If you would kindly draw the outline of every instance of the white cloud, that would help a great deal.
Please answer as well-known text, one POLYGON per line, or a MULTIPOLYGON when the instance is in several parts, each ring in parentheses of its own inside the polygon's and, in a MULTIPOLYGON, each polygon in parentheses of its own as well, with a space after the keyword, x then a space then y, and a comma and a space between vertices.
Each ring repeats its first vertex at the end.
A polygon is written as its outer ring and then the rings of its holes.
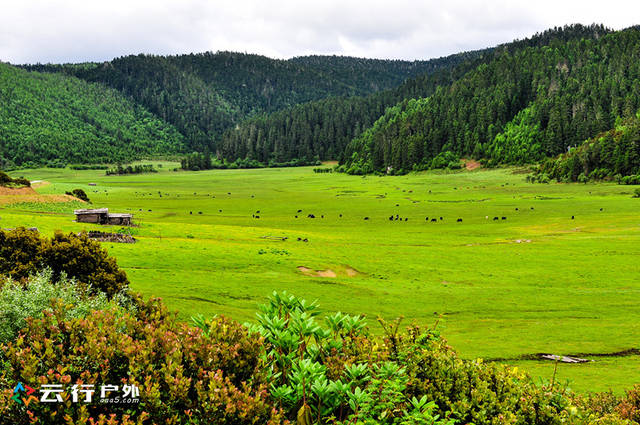
POLYGON ((84 0, 2 0, 0 19, 0 60, 15 63, 100 61, 123 55, 141 53, 168 54, 221 50, 244 51, 275 57, 288 57, 307 54, 335 54, 387 58, 424 59, 472 49, 482 48, 528 36, 553 26, 577 22, 585 24, 596 22, 618 29, 638 23, 632 20, 640 16, 640 6, 621 1, 559 1, 545 0, 521 2, 504 0, 472 1, 348 0, 301 1, 281 0, 274 1, 242 0, 229 1, 187 0, 114 0, 106 1, 84 0))

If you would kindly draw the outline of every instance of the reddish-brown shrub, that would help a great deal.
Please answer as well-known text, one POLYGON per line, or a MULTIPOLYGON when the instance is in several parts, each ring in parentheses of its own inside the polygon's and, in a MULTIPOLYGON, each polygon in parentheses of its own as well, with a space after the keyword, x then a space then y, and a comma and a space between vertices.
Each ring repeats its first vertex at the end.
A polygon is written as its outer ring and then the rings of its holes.
POLYGON ((269 403, 266 384, 262 378, 260 355, 263 340, 257 336, 249 336, 241 324, 222 318, 211 319, 209 326, 213 331, 208 336, 201 330, 179 322, 154 300, 140 305, 137 315, 113 311, 97 311, 85 319, 65 320, 62 306, 57 306, 53 314, 47 314, 41 320, 31 319, 18 340, 2 348, 6 371, 0 377, 0 388, 13 388, 19 381, 36 389, 44 384, 64 384, 66 389, 77 383, 90 384, 137 385, 140 389, 140 404, 73 403, 68 393, 62 403, 32 403, 27 407, 11 400, 11 389, 0 394, 0 414, 7 424, 90 424, 104 416, 109 424, 128 424, 146 418, 145 423, 168 424, 283 424, 281 413, 269 403))

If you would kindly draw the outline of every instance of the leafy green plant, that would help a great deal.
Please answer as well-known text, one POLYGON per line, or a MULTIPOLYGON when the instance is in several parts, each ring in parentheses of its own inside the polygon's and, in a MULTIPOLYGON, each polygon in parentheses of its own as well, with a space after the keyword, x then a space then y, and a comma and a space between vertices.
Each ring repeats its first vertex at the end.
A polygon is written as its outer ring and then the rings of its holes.
POLYGON ((64 307, 65 318, 80 318, 88 316, 93 310, 97 310, 124 307, 132 311, 135 307, 125 292, 116 295, 110 302, 104 293, 90 294, 86 287, 80 286, 74 281, 67 279, 66 275, 62 274, 56 283, 52 283, 52 277, 53 273, 49 268, 31 277, 23 285, 8 279, 0 289, 0 345, 15 340, 19 330, 26 326, 26 318, 38 318, 53 310, 56 302, 61 302, 64 307))

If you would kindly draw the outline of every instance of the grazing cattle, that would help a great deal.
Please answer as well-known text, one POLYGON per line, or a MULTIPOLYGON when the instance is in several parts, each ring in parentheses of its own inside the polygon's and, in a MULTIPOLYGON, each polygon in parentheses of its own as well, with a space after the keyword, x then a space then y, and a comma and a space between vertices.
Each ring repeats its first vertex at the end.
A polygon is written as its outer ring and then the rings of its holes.
POLYGON ((427 222, 429 219, 428 215, 425 219, 427 222))
POLYGON ((437 219, 433 218, 432 220, 431 218, 431 222, 437 222, 437 219))
POLYGON ((304 237, 303 242, 308 242, 308 240, 309 239, 305 238, 304 237))
POLYGON ((398 204, 394 205, 397 207, 400 205, 398 204))
POLYGON ((574 220, 575 218, 575 216, 571 216, 571 219, 574 220))
POLYGON ((302 212, 302 209, 298 209, 297 211, 298 213, 302 212))
POLYGON ((252 218, 255 218, 255 214, 252 214, 252 218))
POLYGON ((231 195, 231 193, 229 192, 226 194, 231 195))
POLYGON ((321 215, 321 218, 324 218, 324 215, 321 215))
POLYGON ((519 210, 516 206, 515 211, 519 211, 519 210))
POLYGON ((257 215, 256 214, 255 218, 258 219, 261 217, 257 215))
POLYGON ((200 211, 197 213, 200 215, 204 214, 200 211))
POLYGON ((306 217, 314 219, 315 217, 315 215, 313 214, 308 214, 308 216, 306 217))
POLYGON ((393 221, 394 218, 393 215, 388 218, 390 219, 388 220, 393 221))
POLYGON ((603 208, 600 208, 600 211, 603 211, 603 208))
POLYGON ((219 211, 221 214, 222 210, 222 209, 220 209, 219 211))
POLYGON ((405 218, 404 220, 405 222, 408 221, 408 218, 405 218))
POLYGON ((295 217, 297 220, 298 216, 298 215, 296 215, 295 217))
POLYGON ((499 220, 499 217, 493 217, 494 222, 495 221, 499 220))
POLYGON ((369 217, 364 217, 364 220, 369 220, 369 217))
POLYGON ((151 208, 150 210, 149 208, 148 212, 152 212, 151 208))
POLYGON ((438 218, 442 221, 443 219, 443 217, 438 218))
POLYGON ((260 210, 259 210, 255 212, 257 213, 255 214, 259 214, 260 212, 260 210))
POLYGON ((530 207, 531 210, 534 210, 534 207, 530 207))
POLYGON ((298 236, 297 241, 301 241, 301 238, 299 237, 298 236))
POLYGON ((508 218, 504 216, 501 217, 502 220, 506 220, 508 218))
POLYGON ((339 214, 339 217, 342 218, 342 214, 339 214))
POLYGON ((461 222, 464 220, 462 218, 458 218, 457 221, 457 222, 461 222))

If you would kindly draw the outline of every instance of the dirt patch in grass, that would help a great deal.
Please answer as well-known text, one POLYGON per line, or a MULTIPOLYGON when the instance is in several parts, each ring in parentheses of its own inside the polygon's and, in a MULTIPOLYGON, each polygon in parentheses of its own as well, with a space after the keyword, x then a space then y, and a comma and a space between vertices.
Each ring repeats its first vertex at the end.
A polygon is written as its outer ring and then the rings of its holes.
POLYGON ((345 270, 346 275, 350 277, 355 277, 359 275, 361 273, 355 269, 350 267, 346 267, 345 270))
POLYGON ((30 187, 12 188, 0 186, 0 196, 22 196, 35 195, 37 194, 34 189, 30 187))
POLYGON ((477 161, 470 159, 462 159, 462 160, 464 163, 465 169, 470 171, 473 170, 477 169, 481 167, 481 163, 477 161))
POLYGON ((25 195, 6 195, 0 194, 0 205, 4 205, 28 203, 52 203, 81 202, 85 203, 74 197, 67 195, 40 195, 34 192, 33 194, 25 195))
POLYGON ((303 274, 307 276, 317 277, 334 278, 340 276, 355 277, 361 274, 361 273, 355 269, 349 266, 345 266, 344 269, 339 269, 337 271, 330 269, 320 270, 316 270, 303 266, 298 266, 297 269, 303 274))
POLYGON ((70 195, 48 195, 38 194, 33 187, 39 187, 50 184, 47 182, 39 182, 30 187, 14 188, 0 187, 0 205, 6 205, 24 203, 50 203, 73 202, 73 201, 84 202, 70 195))

